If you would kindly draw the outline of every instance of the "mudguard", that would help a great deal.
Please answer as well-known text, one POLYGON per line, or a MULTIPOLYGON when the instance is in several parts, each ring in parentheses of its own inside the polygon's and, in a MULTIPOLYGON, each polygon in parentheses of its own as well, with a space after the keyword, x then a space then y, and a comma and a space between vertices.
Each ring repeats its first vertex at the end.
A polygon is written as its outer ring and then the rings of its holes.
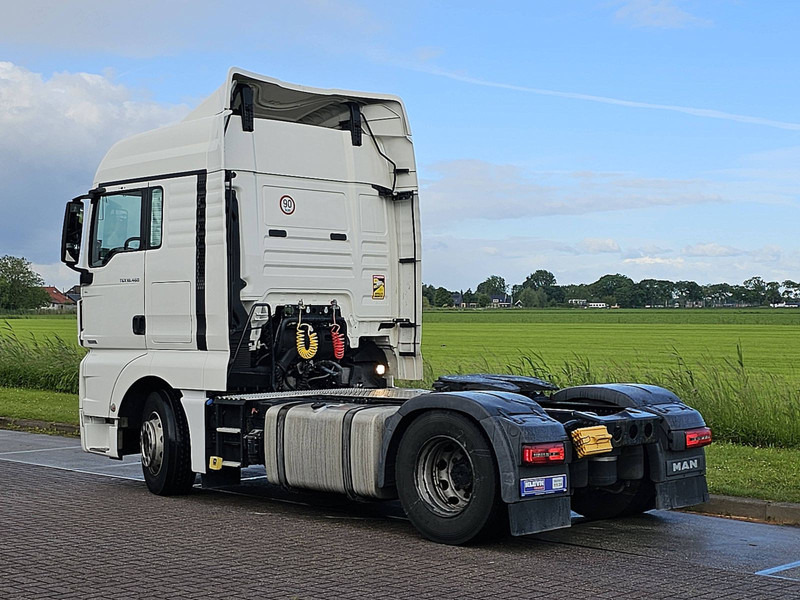
MULTIPOLYGON (((460 392, 436 392, 422 395, 405 402, 395 415, 387 419, 381 454, 378 482, 379 487, 394 487, 394 472, 395 458, 400 439, 410 422, 424 410, 451 410, 469 416, 481 426, 492 446, 496 457, 500 476, 501 496, 506 504, 520 502, 521 444, 567 440, 566 432, 561 424, 547 415, 541 406, 532 399, 518 394, 499 391, 464 391, 460 392)), ((537 469, 537 475, 547 475, 566 472, 565 465, 537 469)))
POLYGON ((566 403, 582 399, 604 402, 614 406, 639 409, 662 417, 656 443, 645 445, 649 470, 649 478, 655 485, 655 499, 654 508, 665 509, 684 507, 706 502, 709 498, 705 476, 706 465, 704 448, 689 450, 685 448, 684 430, 698 428, 706 425, 700 413, 685 404, 673 392, 658 386, 639 384, 602 384, 578 386, 561 390, 551 396, 552 403, 566 403))

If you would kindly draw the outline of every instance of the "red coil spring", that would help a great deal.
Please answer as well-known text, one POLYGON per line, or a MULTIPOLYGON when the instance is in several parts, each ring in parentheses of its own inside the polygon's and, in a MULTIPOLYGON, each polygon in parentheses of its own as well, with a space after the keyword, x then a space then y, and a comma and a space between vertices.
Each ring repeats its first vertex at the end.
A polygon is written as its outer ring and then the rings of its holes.
POLYGON ((337 360, 341 360, 344 356, 345 352, 345 339, 343 334, 339 330, 339 326, 334 324, 331 328, 331 336, 334 356, 337 360))

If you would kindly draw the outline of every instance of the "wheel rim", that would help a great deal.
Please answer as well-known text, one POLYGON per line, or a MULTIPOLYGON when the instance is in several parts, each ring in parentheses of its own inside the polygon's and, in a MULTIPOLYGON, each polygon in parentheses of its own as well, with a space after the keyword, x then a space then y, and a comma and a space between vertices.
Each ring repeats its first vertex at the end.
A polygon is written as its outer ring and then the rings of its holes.
POLYGON ((427 441, 418 454, 415 467, 415 483, 419 496, 433 511, 442 516, 451 517, 461 514, 469 504, 473 494, 474 472, 471 459, 465 447, 460 442, 449 436, 437 436, 427 441))
POLYGON ((142 464, 151 474, 156 475, 160 472, 163 461, 164 445, 163 424, 160 415, 154 411, 150 415, 142 424, 140 435, 141 456, 142 464))

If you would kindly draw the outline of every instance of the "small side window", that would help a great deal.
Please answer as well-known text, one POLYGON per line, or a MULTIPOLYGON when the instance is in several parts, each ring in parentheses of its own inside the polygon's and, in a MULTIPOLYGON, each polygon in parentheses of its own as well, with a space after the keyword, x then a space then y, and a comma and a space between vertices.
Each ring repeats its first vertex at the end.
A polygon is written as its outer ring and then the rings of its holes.
POLYGON ((148 248, 160 248, 162 241, 163 204, 163 190, 160 188, 151 188, 150 218, 150 232, 148 248))

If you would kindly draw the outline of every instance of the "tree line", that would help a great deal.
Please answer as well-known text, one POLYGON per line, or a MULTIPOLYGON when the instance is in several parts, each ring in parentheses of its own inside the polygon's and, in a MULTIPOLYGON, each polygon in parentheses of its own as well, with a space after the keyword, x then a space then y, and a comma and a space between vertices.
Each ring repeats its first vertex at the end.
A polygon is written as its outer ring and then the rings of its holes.
POLYGON ((512 301, 528 308, 539 308, 571 305, 569 300, 581 300, 628 308, 684 306, 688 305, 713 306, 757 306, 800 301, 800 283, 791 280, 779 281, 766 281, 758 275, 747 279, 741 284, 718 283, 703 285, 687 280, 677 281, 646 279, 636 282, 623 274, 608 274, 589 284, 575 284, 559 285, 553 273, 542 269, 532 272, 522 283, 510 285, 500 276, 492 275, 478 285, 475 290, 455 291, 423 284, 423 303, 428 306, 451 307, 459 297, 468 306, 475 305, 482 307, 489 305, 494 297, 510 295, 512 301))

